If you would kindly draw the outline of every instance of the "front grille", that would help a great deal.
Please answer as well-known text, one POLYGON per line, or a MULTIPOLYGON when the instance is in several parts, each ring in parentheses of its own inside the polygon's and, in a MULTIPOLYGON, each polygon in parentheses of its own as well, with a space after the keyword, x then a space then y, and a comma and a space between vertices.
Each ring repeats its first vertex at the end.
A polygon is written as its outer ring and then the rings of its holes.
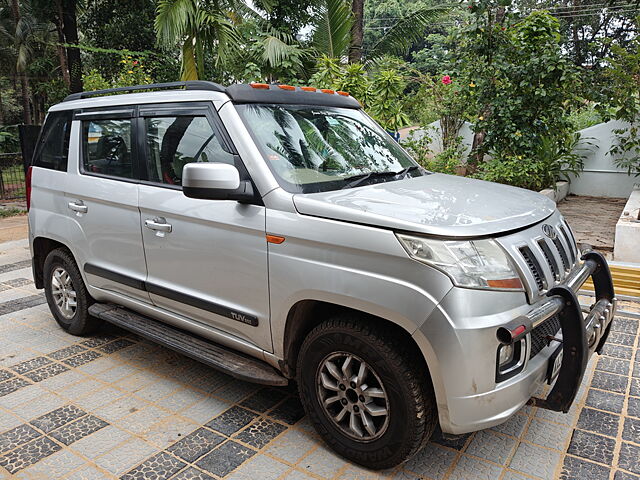
POLYGON ((557 237, 553 239, 553 242, 560 255, 563 266, 563 270, 565 271, 569 270, 569 260, 566 252, 564 247, 562 243, 558 237, 557 237))
POLYGON ((545 286, 540 265, 530 248, 527 246, 522 246, 519 250, 525 261, 535 280, 538 291, 542 291, 545 286))
POLYGON ((561 280, 559 268, 555 258, 552 253, 550 248, 547 242, 542 238, 538 243, 542 251, 546 261, 552 273, 555 280, 557 281, 561 280))
POLYGON ((569 247, 570 264, 572 265, 575 263, 576 259, 576 253, 574 250, 574 243, 567 232, 567 230, 564 225, 560 225, 559 229, 569 247))
POLYGON ((555 315, 533 329, 531 333, 531 341, 530 360, 549 344, 548 336, 554 336, 560 331, 560 322, 558 316, 555 315))

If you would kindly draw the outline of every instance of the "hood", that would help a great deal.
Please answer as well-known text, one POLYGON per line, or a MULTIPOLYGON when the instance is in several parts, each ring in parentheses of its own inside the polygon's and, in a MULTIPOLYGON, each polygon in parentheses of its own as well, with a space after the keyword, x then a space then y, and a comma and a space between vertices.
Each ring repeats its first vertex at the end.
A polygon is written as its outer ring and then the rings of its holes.
POLYGON ((543 195, 524 189, 462 177, 436 173, 412 178, 334 191, 306 194, 295 194, 293 198, 297 211, 302 214, 394 229, 440 236, 469 237, 497 234, 522 228, 545 219, 555 211, 555 203, 543 195))

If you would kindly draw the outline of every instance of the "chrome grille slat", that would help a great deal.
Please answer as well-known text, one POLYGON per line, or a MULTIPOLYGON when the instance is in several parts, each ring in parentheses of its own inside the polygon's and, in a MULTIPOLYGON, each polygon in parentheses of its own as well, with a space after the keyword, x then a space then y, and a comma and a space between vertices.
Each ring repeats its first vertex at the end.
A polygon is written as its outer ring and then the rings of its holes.
POLYGON ((545 283, 541 267, 538 261, 532 251, 528 246, 521 246, 519 250, 529 269, 533 276, 536 283, 537 288, 539 292, 543 291, 545 288, 545 283))
POLYGON ((562 243, 559 237, 557 237, 552 240, 554 244, 560 255, 561 260, 563 265, 563 269, 565 272, 569 270, 569 262, 568 257, 563 244, 562 243))
POLYGON ((576 259, 576 253, 574 250, 574 248, 569 236, 564 225, 560 225, 559 229, 566 243, 569 247, 570 264, 572 265, 575 263, 576 259))
POLYGON ((542 252, 556 282, 560 281, 561 277, 559 267, 555 257, 552 252, 546 240, 544 239, 538 240, 538 244, 542 252))

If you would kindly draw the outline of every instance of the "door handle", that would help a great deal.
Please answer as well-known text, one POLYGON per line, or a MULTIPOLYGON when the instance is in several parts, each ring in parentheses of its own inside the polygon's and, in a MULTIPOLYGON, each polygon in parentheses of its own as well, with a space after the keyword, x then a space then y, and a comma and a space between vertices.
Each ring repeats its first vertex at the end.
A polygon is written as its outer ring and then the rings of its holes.
POLYGON ((145 227, 155 231, 162 232, 166 232, 168 233, 172 231, 172 225, 167 223, 165 219, 161 217, 159 217, 152 219, 145 219, 145 227))
POLYGON ((78 213, 87 213, 88 211, 88 207, 80 200, 72 202, 68 202, 68 207, 69 209, 78 213))

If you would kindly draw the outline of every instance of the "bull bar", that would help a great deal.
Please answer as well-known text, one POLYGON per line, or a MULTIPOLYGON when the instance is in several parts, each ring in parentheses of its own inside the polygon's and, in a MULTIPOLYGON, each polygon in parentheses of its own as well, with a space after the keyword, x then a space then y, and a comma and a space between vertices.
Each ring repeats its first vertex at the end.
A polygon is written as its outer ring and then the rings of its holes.
POLYGON ((594 351, 600 354, 609 334, 616 307, 616 301, 612 278, 607 262, 603 255, 592 250, 583 254, 581 258, 584 262, 581 267, 571 274, 564 284, 557 285, 547 292, 548 299, 542 304, 498 329, 496 335, 499 342, 506 346, 522 339, 536 327, 555 315, 558 316, 562 333, 562 339, 550 337, 549 342, 555 341, 562 344, 562 362, 554 386, 545 399, 533 397, 528 401, 531 405, 555 411, 568 412, 576 396, 586 370, 588 361, 594 351), (595 302, 588 313, 584 316, 576 293, 589 277, 592 277, 595 290, 595 302))

